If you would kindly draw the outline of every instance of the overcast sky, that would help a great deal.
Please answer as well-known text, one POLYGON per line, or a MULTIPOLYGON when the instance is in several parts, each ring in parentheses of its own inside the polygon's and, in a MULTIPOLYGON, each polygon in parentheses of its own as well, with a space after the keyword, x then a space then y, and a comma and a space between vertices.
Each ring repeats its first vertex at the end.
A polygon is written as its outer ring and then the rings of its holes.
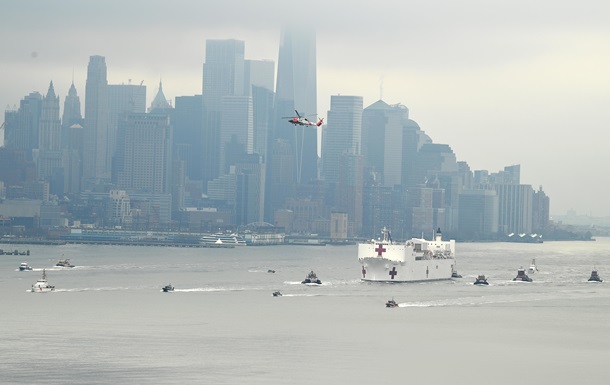
POLYGON ((106 56, 109 84, 140 83, 147 85, 147 105, 152 101, 161 77, 166 98, 173 100, 177 96, 200 94, 206 39, 244 39, 247 59, 269 59, 277 62, 280 24, 306 20, 317 33, 318 114, 326 117, 332 95, 361 95, 366 107, 381 97, 389 104, 402 103, 410 109, 410 115, 435 142, 450 144, 459 160, 468 162, 473 170, 486 169, 493 173, 508 165, 521 164, 521 183, 543 188, 551 198, 551 213, 562 215, 571 209, 582 215, 610 216, 610 133, 610 3, 606 1, 519 0, 505 1, 472 0, 454 1, 411 0, 362 1, 210 0, 124 0, 84 1, 80 0, 4 1, 0 15, 0 107, 13 106, 33 90, 45 94, 51 79, 62 105, 73 77, 84 110, 86 70, 90 55, 106 56))

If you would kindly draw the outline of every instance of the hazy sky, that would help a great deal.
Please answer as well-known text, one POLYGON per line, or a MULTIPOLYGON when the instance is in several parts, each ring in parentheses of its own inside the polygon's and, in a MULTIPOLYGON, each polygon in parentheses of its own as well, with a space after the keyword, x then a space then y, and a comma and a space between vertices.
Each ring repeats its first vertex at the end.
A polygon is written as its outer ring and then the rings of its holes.
POLYGON ((45 94, 51 79, 62 105, 73 77, 84 110, 86 68, 90 55, 105 55, 111 85, 131 82, 147 84, 147 105, 152 101, 161 77, 166 97, 200 94, 206 39, 231 38, 245 40, 247 59, 271 59, 277 63, 280 24, 305 20, 317 31, 318 111, 319 116, 327 116, 331 95, 361 95, 366 107, 381 97, 389 104, 402 103, 410 109, 410 115, 437 143, 449 143, 459 160, 467 161, 473 170, 486 169, 493 173, 508 165, 521 164, 522 183, 541 186, 551 198, 551 214, 563 214, 572 208, 582 215, 607 216, 610 212, 610 133, 610 3, 606 1, 517 0, 505 1, 472 0, 454 1, 352 1, 220 0, 126 0, 84 1, 80 0, 30 1, 4 0, 0 17, 0 107, 13 106, 33 90, 45 94))

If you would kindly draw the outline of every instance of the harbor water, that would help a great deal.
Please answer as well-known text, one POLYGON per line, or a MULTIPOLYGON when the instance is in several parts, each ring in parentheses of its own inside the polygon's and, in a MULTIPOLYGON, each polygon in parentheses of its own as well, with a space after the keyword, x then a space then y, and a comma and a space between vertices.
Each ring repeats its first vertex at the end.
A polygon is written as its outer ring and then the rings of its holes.
MULTIPOLYGON (((593 242, 547 242, 540 244, 498 243, 457 243, 456 248, 458 272, 464 277, 446 281, 401 284, 361 282, 355 245, 240 247, 227 249, 74 245, 45 246, 19 245, 31 255, 0 255, 0 384, 341 384, 472 384, 547 384, 610 383, 610 238, 600 238, 593 242), (531 275, 533 282, 512 282, 520 266, 527 268, 535 257, 539 271, 531 275), (54 293, 32 293, 29 288, 41 277, 44 268, 54 293), (322 281, 322 285, 308 286, 300 283, 312 269, 322 281), (594 266, 605 283, 587 282, 594 266), (472 285, 479 273, 487 276, 489 286, 472 285), (56 267, 55 262, 68 257, 75 268, 56 267), (28 262, 33 271, 18 271, 19 263, 28 262), (163 294, 161 287, 171 283, 176 291, 163 294), (385 302, 393 298, 400 306, 386 309, 385 302), (284 295, 271 296, 277 290, 284 295)), ((2 249, 15 249, 14 245, 0 245, 2 249)))

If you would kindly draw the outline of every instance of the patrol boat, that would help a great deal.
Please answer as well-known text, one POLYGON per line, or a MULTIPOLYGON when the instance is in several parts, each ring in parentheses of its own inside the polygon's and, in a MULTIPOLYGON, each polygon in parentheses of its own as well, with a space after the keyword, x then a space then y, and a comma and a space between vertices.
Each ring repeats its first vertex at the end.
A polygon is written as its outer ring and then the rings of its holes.
POLYGON ((413 282, 451 279, 456 270, 455 247, 455 240, 443 241, 440 227, 436 232, 434 240, 427 240, 423 238, 413 238, 405 242, 396 242, 392 240, 389 229, 385 227, 380 231, 382 236, 378 239, 373 239, 367 242, 358 244, 358 259, 362 267, 361 272, 361 279, 365 281, 386 282, 413 282))
POLYGON ((597 270, 594 268, 592 271, 590 278, 587 280, 590 282, 603 282, 603 281, 598 274, 597 270))
POLYGON ((37 280, 37 282, 36 283, 32 285, 31 292, 50 292, 55 290, 55 286, 52 286, 48 284, 48 282, 45 269, 43 269, 43 274, 41 279, 37 280))

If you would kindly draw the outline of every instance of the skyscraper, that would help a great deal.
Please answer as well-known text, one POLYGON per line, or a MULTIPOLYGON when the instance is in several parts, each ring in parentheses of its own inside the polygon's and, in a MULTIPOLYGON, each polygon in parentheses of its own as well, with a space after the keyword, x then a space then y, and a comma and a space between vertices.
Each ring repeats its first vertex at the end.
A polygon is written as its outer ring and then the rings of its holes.
POLYGON ((296 110, 305 115, 317 114, 316 40, 315 32, 310 25, 291 25, 282 29, 279 52, 276 91, 276 114, 274 139, 284 139, 293 147, 294 157, 294 175, 296 183, 304 183, 317 179, 317 126, 299 126, 289 127, 283 116, 294 116, 296 110))
POLYGON ((51 80, 46 96, 43 98, 41 111, 39 132, 38 147, 41 150, 59 150, 61 147, 60 138, 61 140, 61 123, 59 115, 59 98, 55 93, 52 80, 51 80))
POLYGON ((223 175, 229 173, 229 167, 236 164, 245 154, 252 154, 253 150, 253 117, 252 98, 247 96, 226 96, 222 98, 221 111, 221 128, 219 137, 220 143, 219 175, 223 175))
POLYGON ((111 160, 108 156, 108 93, 107 70, 104 56, 90 56, 87 73, 85 104, 84 147, 83 162, 83 175, 84 179, 110 179, 111 160))
POLYGON ((171 164, 172 133, 168 115, 158 114, 131 113, 119 121, 117 157, 117 186, 122 189, 132 189, 141 192, 156 194, 170 193, 171 174, 171 164))
POLYGON ((329 191, 327 202, 332 207, 348 214, 349 235, 360 235, 362 227, 363 179, 363 158, 361 154, 361 135, 363 100, 362 96, 349 96, 337 95, 331 97, 331 108, 328 112, 328 121, 323 138, 323 161, 322 174, 329 191))
POLYGON ((117 139, 118 123, 122 114, 135 113, 144 113, 146 110, 146 86, 142 85, 126 84, 108 84, 108 125, 107 148, 107 156, 112 161, 115 155, 117 148, 117 139))
POLYGON ((408 117, 408 109, 404 106, 399 104, 391 106, 380 100, 370 106, 364 109, 362 120, 362 153, 365 159, 367 166, 372 167, 381 177, 381 182, 383 186, 391 187, 402 183, 403 154, 403 125, 408 117))
POLYGON ((361 132, 363 107, 363 98, 360 96, 353 96, 333 95, 331 98, 331 108, 328 112, 328 121, 323 140, 323 177, 329 183, 337 182, 341 173, 340 164, 340 157, 344 154, 361 155, 361 132))
POLYGON ((70 129, 74 124, 83 125, 80 99, 77 93, 74 83, 72 83, 69 89, 68 94, 65 99, 62 117, 62 148, 66 148, 70 147, 70 129))
POLYGON ((226 96, 241 96, 244 92, 244 56, 245 46, 244 41, 230 39, 228 40, 206 40, 206 59, 203 68, 203 116, 202 139, 203 154, 202 161, 202 177, 205 187, 207 182, 218 177, 220 168, 220 141, 222 98, 226 96))

